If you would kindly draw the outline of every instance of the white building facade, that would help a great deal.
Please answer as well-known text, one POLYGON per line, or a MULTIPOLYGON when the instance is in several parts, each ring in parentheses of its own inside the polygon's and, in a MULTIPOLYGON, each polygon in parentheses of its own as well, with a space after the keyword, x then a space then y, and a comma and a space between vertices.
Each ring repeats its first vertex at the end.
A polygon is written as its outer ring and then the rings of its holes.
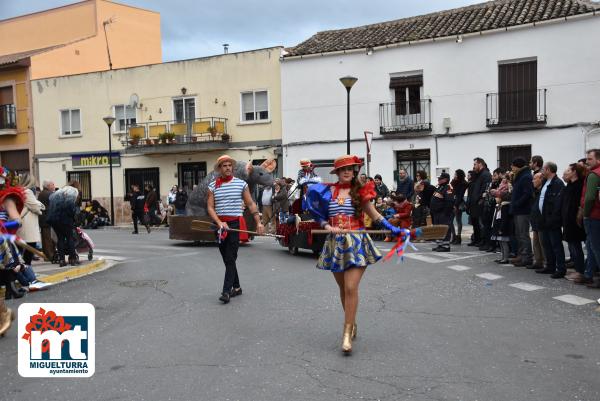
MULTIPOLYGON (((515 157, 528 157, 539 154, 547 160, 556 162, 561 169, 583 157, 586 149, 600 146, 600 51, 600 12, 595 4, 573 1, 573 12, 560 18, 541 18, 535 23, 507 25, 494 29, 469 32, 468 25, 486 25, 486 21, 469 21, 482 16, 488 8, 510 3, 497 1, 415 18, 345 30, 319 33, 290 51, 282 62, 282 111, 284 175, 293 177, 301 158, 311 158, 324 174, 335 157, 346 153, 346 90, 338 79, 347 75, 359 78, 350 91, 351 153, 367 158, 364 131, 373 132, 369 175, 382 174, 384 182, 393 189, 397 170, 404 167, 413 178, 416 171, 423 170, 432 175, 457 169, 470 170, 474 157, 483 157, 491 170, 497 167, 508 168, 515 157), (455 20, 462 17, 464 22, 455 35, 450 28, 443 37, 427 38, 425 33, 420 40, 381 44, 372 36, 379 34, 389 40, 390 34, 384 31, 395 25, 426 24, 432 19, 443 25, 443 18, 455 20)), ((531 0, 512 3, 538 3, 531 0)))

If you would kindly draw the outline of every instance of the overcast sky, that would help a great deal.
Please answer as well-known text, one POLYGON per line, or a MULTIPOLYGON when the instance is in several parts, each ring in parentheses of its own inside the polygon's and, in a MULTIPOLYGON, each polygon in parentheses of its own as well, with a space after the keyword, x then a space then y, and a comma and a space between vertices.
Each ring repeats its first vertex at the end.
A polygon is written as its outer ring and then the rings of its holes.
MULTIPOLYGON (((218 1, 196 0, 120 0, 119 3, 136 6, 159 12, 161 16, 162 48, 164 61, 192 58, 222 53, 222 43, 230 43, 230 52, 234 52, 280 45, 293 46, 308 38, 318 31, 350 27, 413 16, 483 2, 483 0, 289 0, 222 0, 218 1)), ((16 16, 73 3, 68 0, 0 0, 0 20, 16 16)))

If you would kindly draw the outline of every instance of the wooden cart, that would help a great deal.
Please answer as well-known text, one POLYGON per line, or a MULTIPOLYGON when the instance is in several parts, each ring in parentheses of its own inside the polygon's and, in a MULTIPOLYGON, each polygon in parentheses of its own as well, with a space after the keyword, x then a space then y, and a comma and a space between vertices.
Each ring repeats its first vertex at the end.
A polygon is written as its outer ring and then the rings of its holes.
MULTIPOLYGON (((300 249, 310 250, 316 255, 320 254, 323 247, 326 236, 326 234, 321 234, 313 235, 310 230, 317 229, 321 229, 320 224, 312 220, 305 220, 295 224, 283 224, 277 223, 277 234, 284 236, 278 240, 281 246, 287 247, 291 255, 297 255, 300 249)), ((297 219, 299 218, 297 214, 297 219)))
MULTIPOLYGON (((182 216, 172 215, 168 217, 169 225, 169 239, 174 240, 191 241, 205 243, 212 243, 216 241, 215 231, 208 228, 205 230, 192 230, 192 220, 212 221, 209 216, 182 216)), ((255 231, 255 224, 254 220, 249 212, 245 212, 244 216, 247 225, 247 229, 251 231, 255 231)), ((254 237, 250 236, 250 240, 254 237)))

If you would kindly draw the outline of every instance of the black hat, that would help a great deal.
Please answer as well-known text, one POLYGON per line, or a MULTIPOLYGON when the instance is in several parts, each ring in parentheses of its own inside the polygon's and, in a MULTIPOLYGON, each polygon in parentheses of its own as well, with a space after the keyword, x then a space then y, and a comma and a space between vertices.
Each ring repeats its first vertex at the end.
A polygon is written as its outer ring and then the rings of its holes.
POLYGON ((518 157, 519 158, 515 158, 512 162, 512 165, 518 168, 522 168, 526 166, 527 165, 527 161, 525 159, 518 157))
POLYGON ((439 179, 437 180, 446 179, 450 180, 450 175, 448 173, 444 172, 443 173, 442 172, 438 178, 439 179))

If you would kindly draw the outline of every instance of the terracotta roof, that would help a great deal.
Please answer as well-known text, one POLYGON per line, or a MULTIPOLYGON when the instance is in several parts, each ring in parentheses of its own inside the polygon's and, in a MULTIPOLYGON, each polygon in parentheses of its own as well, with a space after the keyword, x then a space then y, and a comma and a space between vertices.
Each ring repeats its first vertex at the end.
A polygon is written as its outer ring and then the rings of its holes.
POLYGON ((578 15, 600 10, 600 3, 584 0, 497 0, 460 8, 386 22, 352 28, 319 32, 307 40, 294 47, 286 49, 288 57, 311 54, 374 47, 399 43, 452 36, 509 27, 578 15))
POLYGON ((44 48, 29 50, 24 52, 16 53, 8 55, 0 55, 0 65, 12 64, 38 54, 53 50, 62 47, 66 46, 66 44, 60 44, 44 48))

